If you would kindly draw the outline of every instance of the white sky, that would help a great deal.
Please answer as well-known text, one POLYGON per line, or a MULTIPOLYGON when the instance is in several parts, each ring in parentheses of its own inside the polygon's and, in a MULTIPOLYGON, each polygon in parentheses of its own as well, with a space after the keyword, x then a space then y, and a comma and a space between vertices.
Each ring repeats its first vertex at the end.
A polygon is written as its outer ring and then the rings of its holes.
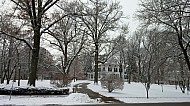
POLYGON ((139 0, 117 0, 121 2, 120 3, 123 7, 123 9, 122 9, 124 13, 124 15, 126 15, 128 17, 127 22, 129 22, 129 28, 130 32, 136 31, 134 30, 136 29, 138 25, 138 21, 137 20, 136 21, 134 17, 135 15, 136 10, 137 12, 139 0))

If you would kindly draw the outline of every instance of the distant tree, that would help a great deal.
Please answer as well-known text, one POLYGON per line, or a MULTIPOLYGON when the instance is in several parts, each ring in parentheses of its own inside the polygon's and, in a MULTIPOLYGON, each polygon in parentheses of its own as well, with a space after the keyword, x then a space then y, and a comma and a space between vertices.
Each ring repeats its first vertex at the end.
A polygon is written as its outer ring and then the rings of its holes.
POLYGON ((83 68, 86 75, 87 75, 87 72, 92 72, 93 70, 93 57, 91 53, 88 52, 90 51, 86 51, 82 52, 82 53, 80 57, 80 59, 82 63, 83 68))
MULTIPOLYGON (((38 70, 37 75, 38 75, 38 79, 50 79, 52 71, 53 72, 55 71, 51 68, 53 67, 48 67, 51 65, 55 65, 55 63, 53 59, 53 57, 49 51, 44 48, 41 47, 40 49, 39 56, 38 70)), ((27 80, 27 79, 29 76, 29 72, 30 66, 31 56, 30 49, 26 46, 22 47, 20 50, 20 54, 19 58, 20 58, 21 69, 20 72, 21 70, 20 76, 22 79, 27 80)))
POLYGON ((7 83, 8 85, 11 79, 12 77, 13 79, 14 74, 16 71, 17 65, 18 67, 19 62, 18 53, 19 55, 17 48, 18 50, 17 46, 19 45, 15 42, 14 42, 13 38, 9 38, 7 39, 5 40, 9 40, 5 45, 7 44, 7 48, 5 50, 5 46, 3 49, 6 51, 2 51, 2 61, 0 62, 2 62, 1 66, 2 64, 1 73, 2 71, 1 75, 2 73, 1 79, 1 83, 3 83, 6 78, 7 83))
POLYGON ((70 69, 69 76, 75 81, 79 79, 84 79, 85 78, 85 74, 83 69, 81 61, 80 62, 79 57, 76 57, 74 61, 72 63, 70 69))
POLYGON ((127 51, 126 50, 127 65, 128 65, 126 69, 127 69, 128 79, 128 83, 130 83, 132 81, 137 81, 137 76, 138 78, 137 74, 138 72, 137 68, 138 70, 137 65, 137 56, 136 58, 137 54, 137 46, 136 42, 137 43, 135 39, 132 37, 130 38, 128 38, 127 51))
POLYGON ((108 74, 110 75, 104 75, 101 79, 100 81, 101 83, 102 88, 107 89, 110 94, 113 90, 119 89, 122 90, 124 87, 124 82, 122 78, 118 77, 113 74, 108 74))
POLYGON ((133 37, 134 35, 133 39, 134 38, 132 41, 134 42, 135 41, 134 45, 135 44, 134 48, 135 46, 135 50, 136 50, 134 55, 136 58, 137 70, 138 68, 137 73, 138 73, 137 77, 137 81, 140 81, 141 83, 141 75, 142 73, 141 72, 142 68, 141 70, 142 60, 142 49, 141 45, 142 45, 143 31, 138 31, 134 32, 134 33, 133 37))
POLYGON ((7 84, 9 84, 10 79, 11 79, 16 71, 15 71, 17 67, 19 62, 18 61, 18 54, 19 54, 18 50, 20 43, 21 42, 15 42, 16 40, 11 37, 7 36, 6 35, 3 31, 5 30, 9 33, 11 34, 15 34, 19 33, 20 30, 19 29, 16 25, 14 25, 11 17, 8 16, 10 15, 3 13, 1 13, 0 28, 0 42, 2 46, 0 48, 1 53, 0 55, 1 59, 0 70, 1 74, 0 79, 1 77, 1 83, 3 83, 6 78, 7 84))
POLYGON ((113 42, 114 42, 114 47, 113 47, 114 49, 112 54, 120 61, 118 61, 119 63, 119 68, 120 76, 122 79, 122 73, 127 66, 127 57, 126 59, 127 55, 126 57, 127 49, 127 42, 128 44, 126 37, 126 36, 128 33, 128 27, 127 25, 123 25, 121 29, 120 34, 119 36, 115 38, 113 42))

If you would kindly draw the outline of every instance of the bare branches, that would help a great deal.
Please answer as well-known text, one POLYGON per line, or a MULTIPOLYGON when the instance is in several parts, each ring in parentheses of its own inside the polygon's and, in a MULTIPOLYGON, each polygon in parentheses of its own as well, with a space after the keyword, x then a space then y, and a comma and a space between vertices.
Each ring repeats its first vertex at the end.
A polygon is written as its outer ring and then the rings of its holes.
POLYGON ((64 15, 59 18, 50 24, 44 29, 41 31, 41 34, 46 32, 48 30, 54 25, 65 18, 66 17, 71 15, 72 17, 72 14, 67 14, 65 15, 64 15))
POLYGON ((49 0, 44 4, 42 14, 44 14, 48 9, 49 11, 49 7, 50 8, 58 2, 60 0, 55 0, 53 3, 53 0, 49 0), (51 3, 51 4, 50 5, 50 3, 51 3))
POLYGON ((33 47, 24 39, 19 38, 15 36, 8 34, 4 32, 0 31, 0 36, 2 34, 16 39, 17 40, 24 42, 32 51, 33 49, 33 47))

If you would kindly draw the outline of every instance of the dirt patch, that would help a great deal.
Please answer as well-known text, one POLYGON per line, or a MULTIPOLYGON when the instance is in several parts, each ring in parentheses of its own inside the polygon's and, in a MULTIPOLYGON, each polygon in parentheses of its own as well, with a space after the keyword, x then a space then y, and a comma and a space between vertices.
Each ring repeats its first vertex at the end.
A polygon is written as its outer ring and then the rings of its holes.
POLYGON ((79 83, 81 84, 76 84, 74 87, 76 88, 76 92, 81 93, 87 94, 91 99, 97 99, 95 100, 100 101, 106 103, 125 103, 123 102, 118 100, 112 97, 107 97, 102 95, 87 88, 87 85, 90 83, 79 83))

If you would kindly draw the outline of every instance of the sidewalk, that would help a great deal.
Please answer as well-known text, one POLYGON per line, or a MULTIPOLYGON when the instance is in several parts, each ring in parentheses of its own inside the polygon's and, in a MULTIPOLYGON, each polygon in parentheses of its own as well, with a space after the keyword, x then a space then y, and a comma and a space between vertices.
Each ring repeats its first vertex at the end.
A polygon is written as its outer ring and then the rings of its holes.
POLYGON ((124 102, 118 100, 113 98, 114 97, 107 97, 100 94, 96 92, 94 92, 91 90, 87 88, 87 85, 90 83, 79 83, 81 84, 76 84, 74 87, 76 88, 76 92, 81 93, 87 94, 91 99, 94 99, 101 102, 108 103, 114 103, 115 105, 115 103, 119 104, 123 104, 124 102))

